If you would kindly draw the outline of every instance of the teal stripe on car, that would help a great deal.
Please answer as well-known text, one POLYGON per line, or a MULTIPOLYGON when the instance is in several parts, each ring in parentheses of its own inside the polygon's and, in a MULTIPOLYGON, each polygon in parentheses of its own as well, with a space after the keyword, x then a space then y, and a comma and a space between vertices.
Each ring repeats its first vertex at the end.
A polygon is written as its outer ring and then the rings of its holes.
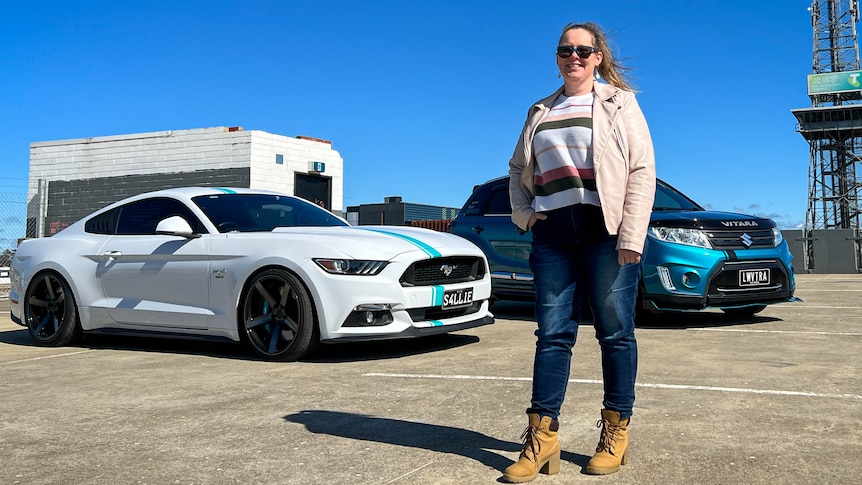
POLYGON ((396 237, 409 242, 413 244, 432 258, 438 258, 442 256, 438 251, 431 246, 415 238, 408 236, 384 230, 380 229, 364 228, 359 227, 359 229, 368 230, 396 237))
POLYGON ((229 194, 236 194, 236 191, 230 189, 218 187, 214 187, 215 190, 218 190, 224 193, 229 194))
POLYGON ((443 302, 444 290, 444 286, 431 286, 432 292, 432 306, 442 306, 443 302))
POLYGON ((443 322, 436 320, 432 320, 428 322, 435 327, 444 325, 443 322))

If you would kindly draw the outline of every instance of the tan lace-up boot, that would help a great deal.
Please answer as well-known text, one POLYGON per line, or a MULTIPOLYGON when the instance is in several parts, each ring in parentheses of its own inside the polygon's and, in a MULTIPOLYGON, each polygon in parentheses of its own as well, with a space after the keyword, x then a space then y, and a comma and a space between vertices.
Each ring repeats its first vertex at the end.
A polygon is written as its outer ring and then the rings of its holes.
POLYGON ((560 445, 558 439, 559 422, 547 416, 540 419, 539 414, 528 414, 529 424, 522 435, 524 445, 518 461, 504 470, 503 479, 512 483, 520 483, 534 480, 540 472, 550 475, 559 473, 560 465, 560 445))
POLYGON ((599 442, 595 454, 586 466, 585 473, 593 475, 603 475, 617 472, 621 465, 627 464, 628 440, 627 427, 631 418, 621 419, 620 413, 606 409, 601 410, 602 419, 596 425, 602 428, 599 442))

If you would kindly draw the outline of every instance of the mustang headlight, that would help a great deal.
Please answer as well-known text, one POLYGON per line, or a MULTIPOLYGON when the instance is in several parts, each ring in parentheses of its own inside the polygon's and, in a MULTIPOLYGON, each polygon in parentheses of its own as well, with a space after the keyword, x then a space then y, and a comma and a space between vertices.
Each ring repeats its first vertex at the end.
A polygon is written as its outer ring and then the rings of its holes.
POLYGON ((783 241, 783 236, 780 230, 776 227, 775 226, 772 230, 774 235, 774 246, 776 247, 780 245, 783 241))
POLYGON ((324 270, 330 274, 353 275, 364 275, 371 276, 379 274, 386 266, 389 263, 385 261, 363 260, 339 259, 313 258, 314 262, 324 270))
POLYGON ((712 249, 712 245, 707 237, 701 230, 695 229, 657 227, 650 226, 648 234, 654 238, 666 242, 682 244, 705 248, 712 249))

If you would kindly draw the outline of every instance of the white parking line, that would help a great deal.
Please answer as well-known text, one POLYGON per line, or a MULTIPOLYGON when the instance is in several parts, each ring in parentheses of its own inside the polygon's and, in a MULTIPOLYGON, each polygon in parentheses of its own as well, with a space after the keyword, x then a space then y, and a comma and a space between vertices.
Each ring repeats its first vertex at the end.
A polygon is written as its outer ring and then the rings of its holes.
POLYGON ((797 293, 801 289, 805 292, 813 292, 824 291, 832 293, 837 292, 862 292, 862 289, 833 289, 813 288, 800 288, 798 285, 796 289, 797 293))
POLYGON ((5 362, 0 362, 0 365, 12 364, 16 363, 27 362, 66 356, 75 355, 92 351, 94 349, 89 349, 73 352, 37 357, 11 361, 5 362))
POLYGON ((389 481, 388 481, 383 485, 388 485, 395 482, 400 480, 436 462, 438 460, 434 460, 416 468, 389 481))
MULTIPOLYGON (((822 305, 806 305, 808 304, 800 305, 795 305, 790 306, 784 306, 783 308, 792 309, 855 309, 862 309, 862 307, 856 306, 844 306, 822 305)), ((782 307, 778 305, 770 307, 770 309, 782 308, 782 307)))
POLYGON ((693 329, 687 329, 694 332, 727 332, 750 333, 790 334, 803 335, 841 336, 862 337, 862 333, 854 332, 835 332, 813 331, 795 331, 773 330, 742 329, 722 328, 703 328, 693 329))
MULTIPOLYGON (((710 391, 789 396, 862 400, 862 395, 819 393, 799 391, 789 391, 724 387, 644 383, 636 383, 636 387, 662 389, 710 391)), ((364 373, 363 377, 379 377, 429 379, 476 380, 519 381, 532 381, 531 377, 480 376, 466 375, 411 374, 383 373, 364 373)), ((576 379, 569 379, 569 383, 602 385, 602 380, 576 379)))

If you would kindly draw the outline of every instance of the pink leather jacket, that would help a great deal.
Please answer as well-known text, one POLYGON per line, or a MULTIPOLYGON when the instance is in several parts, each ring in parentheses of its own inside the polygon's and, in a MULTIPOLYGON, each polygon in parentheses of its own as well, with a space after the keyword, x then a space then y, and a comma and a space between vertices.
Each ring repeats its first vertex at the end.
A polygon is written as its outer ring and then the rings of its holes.
MULTIPOLYGON (((593 118, 593 160, 599 197, 608 234, 618 235, 617 249, 628 249, 642 254, 655 194, 655 162, 652 141, 646 121, 633 93, 597 81, 594 85, 593 118)), ((549 111, 554 101, 562 91, 563 86, 552 95, 539 101, 531 107, 509 165, 509 189, 513 222, 525 231, 532 213, 531 201, 534 197, 534 158, 532 152, 532 142, 537 126, 549 111)))

